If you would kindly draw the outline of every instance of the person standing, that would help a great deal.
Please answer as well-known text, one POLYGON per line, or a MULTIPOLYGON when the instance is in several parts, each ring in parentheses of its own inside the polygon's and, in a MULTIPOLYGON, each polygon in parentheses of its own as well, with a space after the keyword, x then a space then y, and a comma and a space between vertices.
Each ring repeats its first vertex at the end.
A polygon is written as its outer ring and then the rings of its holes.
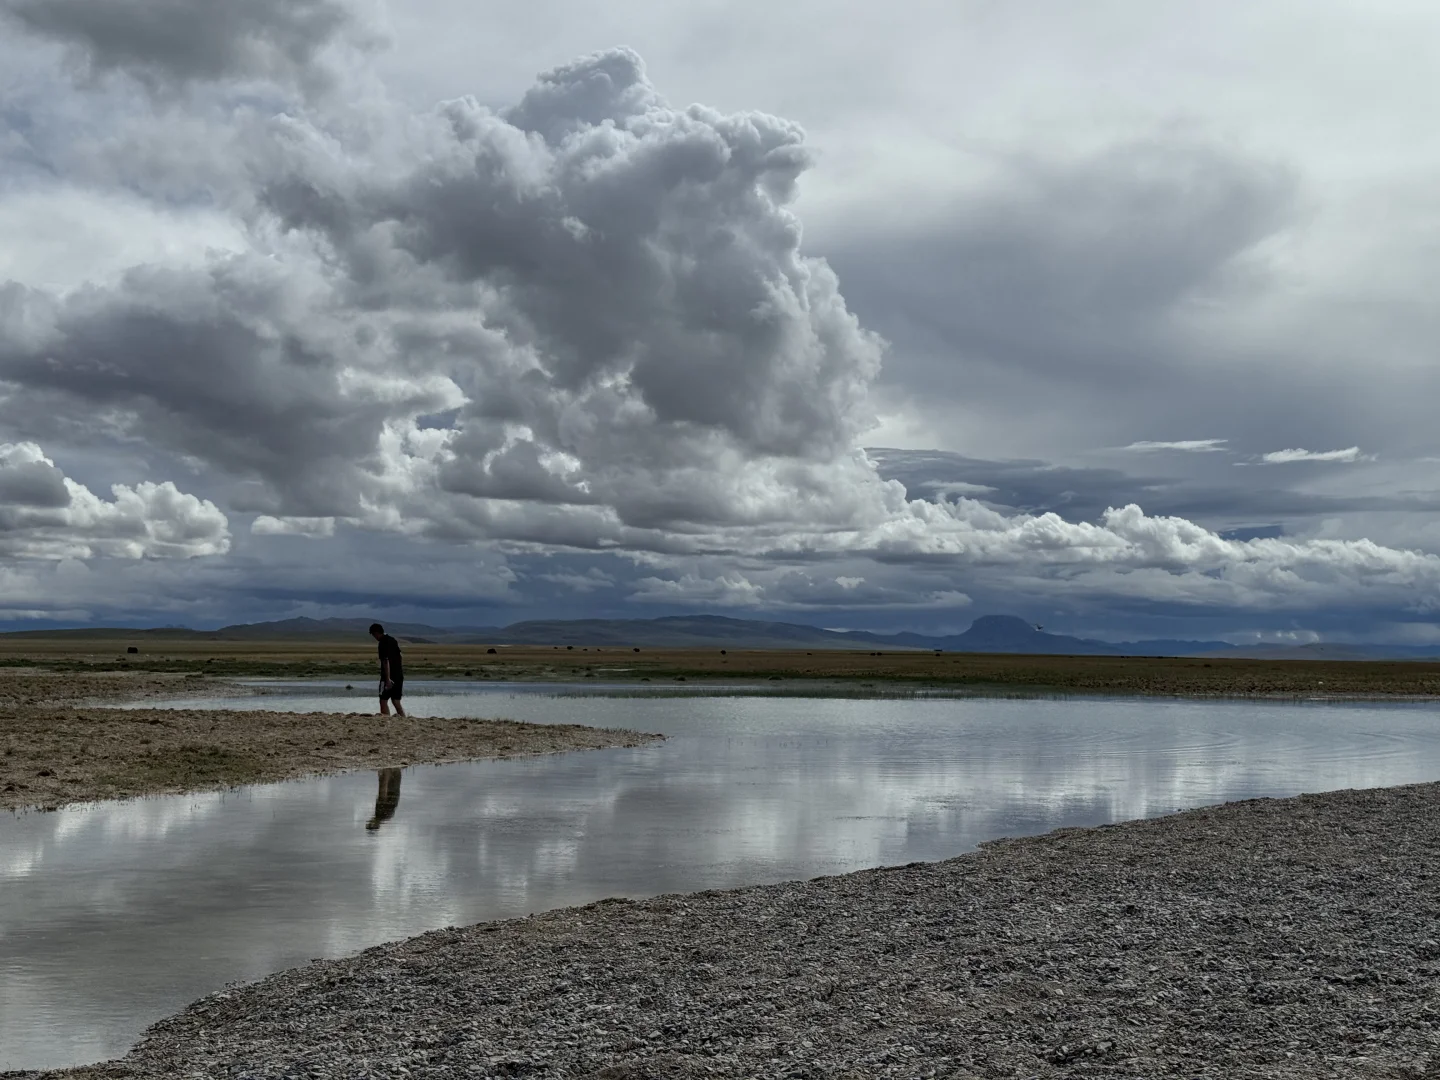
POLYGON ((401 700, 403 695, 403 662, 399 645, 395 638, 385 633, 382 624, 373 623, 368 632, 377 640, 380 669, 379 708, 381 715, 389 715, 389 703, 394 703, 397 716, 406 716, 401 700))

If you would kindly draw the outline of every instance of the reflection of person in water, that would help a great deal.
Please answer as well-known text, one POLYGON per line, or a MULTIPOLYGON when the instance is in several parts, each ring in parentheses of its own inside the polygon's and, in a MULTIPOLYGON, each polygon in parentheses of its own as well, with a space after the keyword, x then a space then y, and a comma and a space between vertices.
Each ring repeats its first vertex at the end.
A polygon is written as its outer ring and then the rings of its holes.
POLYGON ((397 768, 378 769, 379 782, 374 815, 366 824, 366 830, 377 830, 381 823, 392 818, 396 811, 400 795, 401 769, 397 768))

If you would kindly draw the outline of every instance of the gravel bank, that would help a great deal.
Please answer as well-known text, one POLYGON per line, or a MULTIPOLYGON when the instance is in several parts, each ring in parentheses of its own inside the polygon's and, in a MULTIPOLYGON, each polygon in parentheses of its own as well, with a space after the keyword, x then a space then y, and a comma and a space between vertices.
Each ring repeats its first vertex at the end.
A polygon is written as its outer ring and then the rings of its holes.
POLYGON ((535 725, 503 720, 396 717, 360 714, 104 708, 82 703, 100 700, 143 700, 235 690, 223 684, 181 676, 147 675, 39 675, 10 673, 0 677, 0 809, 51 808, 70 803, 222 788, 359 769, 638 745, 660 736, 571 725, 535 725))
POLYGON ((514 1077, 625 1080, 714 1077, 905 1078, 1093 1077, 1340 1078, 1418 1080, 1440 1074, 1440 784, 1229 804, 1155 820, 995 843, 953 860, 752 889, 597 904, 503 923, 440 931, 336 961, 323 961, 209 997, 153 1028, 126 1060, 72 1074, 77 1077, 514 1077))
POLYGON ((25 708, 52 709, 109 702, 132 702, 184 697, 220 696, 245 693, 248 688, 236 683, 196 675, 141 672, 131 673, 97 672, 55 673, 28 669, 0 668, 0 710, 13 711, 25 708))

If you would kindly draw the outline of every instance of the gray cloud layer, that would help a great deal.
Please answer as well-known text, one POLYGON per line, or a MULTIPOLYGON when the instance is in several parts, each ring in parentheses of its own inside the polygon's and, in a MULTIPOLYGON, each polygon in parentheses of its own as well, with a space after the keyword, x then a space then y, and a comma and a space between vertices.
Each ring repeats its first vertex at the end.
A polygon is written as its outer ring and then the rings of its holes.
MULTIPOLYGON (((214 93, 172 112, 136 113, 111 137, 66 146, 31 137, 14 153, 32 176, 62 173, 101 208, 122 197, 160 223, 202 207, 222 247, 176 244, 131 257, 119 244, 106 272, 84 272, 69 286, 28 271, 23 252, 0 289, 0 433, 29 456, 0 473, 13 559, 107 553, 105 528, 44 455, 128 446, 193 475, 185 497, 174 484, 115 488, 146 537, 118 554, 222 554, 232 516, 247 530, 246 550, 323 561, 326 548, 365 535, 520 559, 588 553, 593 562, 546 574, 517 573, 502 591, 547 585, 651 605, 772 609, 957 611, 993 597, 1044 597, 1090 611, 1103 605, 1169 605, 1198 611, 1421 610, 1440 587, 1440 558, 1385 545, 1324 524, 1327 518, 1429 506, 1412 491, 1365 494, 1278 485, 1278 470, 1233 469, 1232 461, 1310 462, 1285 473, 1375 464, 1350 451, 1279 451, 1274 446, 1360 446, 1338 419, 1277 410, 1286 364, 1258 368, 1244 395, 1235 394, 1236 333, 1216 338, 1223 356, 1207 366, 1200 344, 1216 312, 1240 307, 1284 277, 1271 249, 1306 213, 1295 171, 1187 131, 1112 142, 1108 149, 998 158, 999 183, 960 195, 922 222, 897 205, 843 232, 825 247, 842 278, 802 237, 798 199, 818 165, 799 125, 765 113, 674 106, 652 85, 640 58, 627 48, 594 53, 542 74, 508 109, 466 97, 416 112, 361 73, 345 94, 259 107, 232 87, 247 79, 305 86, 327 69, 319 55, 356 24, 347 10, 322 3, 235 8, 233 24, 199 23, 202 6, 126 0, 132 21, 115 28, 118 8, 12 2, 8 12, 31 29, 83 49, 95 71, 126 70, 152 85, 212 82, 214 93), (1085 434, 1091 447, 1133 451, 1117 462, 1061 467, 987 457, 860 449, 886 401, 909 400, 931 425, 1085 434), (1224 481, 1216 470, 1272 477, 1224 481), (1010 395, 1019 410, 985 414, 1010 395)), ((1290 405, 1323 400, 1333 388, 1288 386, 1290 405)))
POLYGON ((353 15, 346 5, 329 0, 251 0, 198 3, 188 0, 2 0, 0 10, 25 29, 72 47, 95 74, 123 71, 152 86, 242 77, 306 82, 316 77, 315 58, 324 46, 354 25, 353 15))

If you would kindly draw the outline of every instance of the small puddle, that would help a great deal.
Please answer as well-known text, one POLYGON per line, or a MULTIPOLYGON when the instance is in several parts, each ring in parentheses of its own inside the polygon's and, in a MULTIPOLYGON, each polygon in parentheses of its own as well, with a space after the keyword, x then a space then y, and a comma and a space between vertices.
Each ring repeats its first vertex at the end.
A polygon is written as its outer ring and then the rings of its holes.
MULTIPOLYGON (((732 696, 553 696, 540 687, 415 686, 406 704, 416 713, 505 717, 666 732, 669 741, 645 747, 362 773, 198 795, 134 800, 0 818, 0 1068, 44 1068, 123 1055, 144 1027, 222 985, 436 928, 514 916, 601 899, 762 883, 956 855, 987 839, 1146 816, 1238 798, 1423 781, 1440 777, 1440 741, 1434 705, 1322 705, 1114 700, 827 700, 732 696)), ((273 686, 266 696, 198 705, 296 710, 366 707, 339 689, 273 686)))

